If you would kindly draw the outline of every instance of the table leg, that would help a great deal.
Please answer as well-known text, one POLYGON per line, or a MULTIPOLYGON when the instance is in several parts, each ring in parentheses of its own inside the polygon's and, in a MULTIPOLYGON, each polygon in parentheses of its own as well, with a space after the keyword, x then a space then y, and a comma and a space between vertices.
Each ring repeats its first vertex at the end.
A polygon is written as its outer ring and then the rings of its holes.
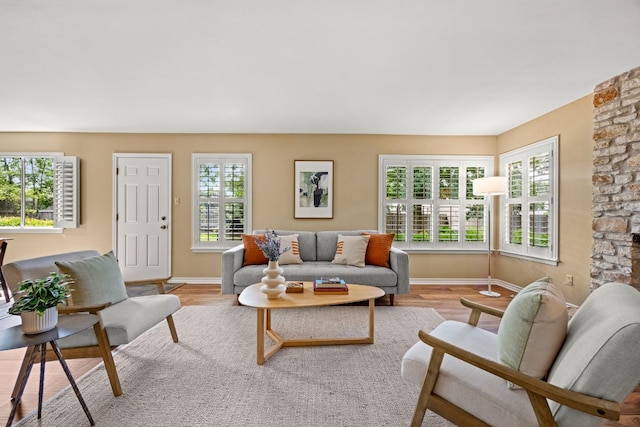
POLYGON ((374 319, 375 299, 370 299, 369 302, 369 335, 370 343, 373 344, 374 342, 374 326, 375 322, 374 319))
MULTIPOLYGON (((33 351, 35 348, 28 347, 30 351, 25 352, 25 361, 28 359, 23 375, 20 379, 21 379, 13 404, 6 426, 11 427, 14 418, 17 410, 17 408, 21 401, 22 396, 26 386, 30 373, 34 363, 37 351, 33 351)), ((24 366, 24 360, 23 363, 24 366)))
POLYGON ((37 346, 41 354, 40 367, 39 389, 38 396, 38 416, 37 414, 38 419, 41 419, 42 407, 43 400, 44 380, 45 376, 46 356, 46 342, 37 346))
POLYGON ((84 411, 89 421, 91 426, 95 425, 94 421, 84 400, 69 369, 67 364, 60 351, 59 347, 55 341, 50 341, 50 344, 64 371, 84 411))
POLYGON ((257 364, 260 365, 264 364, 265 360, 264 353, 264 347, 265 325, 265 309, 261 308, 257 308, 257 360, 257 364))
POLYGON ((24 354, 23 359, 11 396, 11 401, 15 400, 16 396, 18 396, 20 385, 27 371, 28 365, 29 365, 29 361, 33 353, 38 351, 37 350, 36 346, 27 347, 25 355, 24 354))

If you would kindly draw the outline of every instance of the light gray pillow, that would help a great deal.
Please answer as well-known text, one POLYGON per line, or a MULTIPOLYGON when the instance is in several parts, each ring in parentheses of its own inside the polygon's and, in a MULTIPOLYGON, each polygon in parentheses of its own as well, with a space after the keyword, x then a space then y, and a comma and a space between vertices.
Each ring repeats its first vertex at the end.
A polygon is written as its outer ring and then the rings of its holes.
MULTIPOLYGON (((498 359, 502 364, 521 371, 537 378, 545 378, 566 336, 568 320, 568 313, 565 300, 562 293, 545 277, 529 285, 520 291, 508 306, 501 321, 497 335, 498 347, 498 359)), ((509 388, 514 388, 513 384, 509 383, 509 388)))
POLYGON ((72 286, 72 301, 74 305, 84 305, 103 304, 108 302, 113 304, 127 299, 127 294, 122 275, 116 259, 112 251, 109 253, 99 256, 82 259, 77 261, 61 262, 55 262, 62 273, 70 275, 75 281, 72 286))

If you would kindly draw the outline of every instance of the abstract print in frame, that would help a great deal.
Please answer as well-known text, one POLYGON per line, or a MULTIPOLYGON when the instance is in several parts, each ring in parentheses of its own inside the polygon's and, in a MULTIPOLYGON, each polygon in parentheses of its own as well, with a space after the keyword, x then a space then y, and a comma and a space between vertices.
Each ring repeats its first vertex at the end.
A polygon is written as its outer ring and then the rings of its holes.
POLYGON ((333 161, 309 161, 295 160, 295 187, 294 218, 333 218, 333 161))

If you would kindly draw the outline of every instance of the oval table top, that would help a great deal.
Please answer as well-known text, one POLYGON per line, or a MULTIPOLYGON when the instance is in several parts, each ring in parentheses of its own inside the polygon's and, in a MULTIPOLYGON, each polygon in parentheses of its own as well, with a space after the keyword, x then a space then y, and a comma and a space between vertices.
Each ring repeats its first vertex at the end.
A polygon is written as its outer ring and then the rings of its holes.
POLYGON ((240 304, 251 307, 272 309, 283 308, 308 307, 343 304, 364 301, 381 297, 386 294, 383 290, 374 286, 351 284, 347 284, 350 293, 343 295, 322 295, 314 294, 312 282, 304 282, 304 289, 302 293, 281 293, 277 299, 268 299, 266 295, 259 290, 263 284, 261 283, 254 284, 244 289, 239 296, 239 300, 240 304))
POLYGON ((0 350, 7 350, 28 347, 52 341, 69 336, 84 330, 92 326, 99 321, 99 317, 92 314, 75 314, 71 315, 60 315, 58 319, 58 323, 56 327, 48 331, 42 333, 30 335, 24 334, 20 324, 4 329, 0 329, 0 350))

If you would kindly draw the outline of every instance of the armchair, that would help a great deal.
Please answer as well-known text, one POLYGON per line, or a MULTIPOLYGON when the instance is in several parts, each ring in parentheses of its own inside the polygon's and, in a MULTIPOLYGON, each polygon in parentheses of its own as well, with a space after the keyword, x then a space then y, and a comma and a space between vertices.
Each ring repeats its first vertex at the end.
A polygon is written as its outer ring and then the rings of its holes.
MULTIPOLYGON (((101 321, 89 329, 57 341, 65 358, 102 357, 114 396, 123 394, 111 351, 115 347, 128 343, 161 321, 166 320, 173 342, 179 342, 172 315, 180 308, 180 301, 177 296, 164 293, 163 280, 146 282, 158 284, 158 294, 133 297, 128 297, 125 286, 116 260, 112 253, 101 255, 96 251, 88 250, 22 260, 4 265, 2 270, 9 286, 13 290, 17 289, 19 282, 25 279, 44 277, 54 270, 70 274, 75 281, 69 306, 59 308, 60 314, 71 314, 79 312, 88 312, 99 316, 101 321)), ((24 375, 24 362, 18 377, 24 375)), ((47 354, 48 361, 51 355, 47 354)))
POLYGON ((420 341, 407 351, 402 361, 402 378, 408 383, 421 388, 411 426, 421 426, 426 409, 429 409, 456 424, 467 426, 600 426, 607 420, 618 420, 620 415, 620 403, 633 391, 640 381, 640 364, 637 359, 640 347, 640 292, 628 284, 609 283, 595 290, 569 321, 565 338, 546 376, 542 379, 505 365, 498 358, 499 341, 497 335, 476 327, 481 312, 503 317, 504 312, 463 299, 462 304, 472 309, 468 322, 445 321, 430 333, 419 331, 420 341))

